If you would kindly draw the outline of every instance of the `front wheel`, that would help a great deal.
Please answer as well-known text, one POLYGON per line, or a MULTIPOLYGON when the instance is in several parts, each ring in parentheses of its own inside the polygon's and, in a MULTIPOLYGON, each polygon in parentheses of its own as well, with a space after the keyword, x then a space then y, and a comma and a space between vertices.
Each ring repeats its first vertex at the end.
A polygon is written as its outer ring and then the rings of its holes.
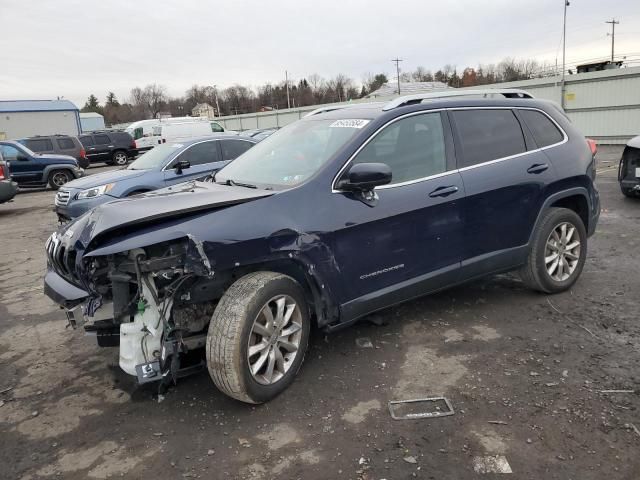
POLYGON ((239 279, 225 292, 217 306, 209 325, 206 348, 208 370, 216 386, 226 395, 247 403, 261 403, 271 400, 287 388, 293 381, 303 361, 308 342, 310 329, 310 317, 303 290, 295 280, 283 274, 265 271, 251 273, 239 279))
POLYGON ((113 153, 112 158, 112 162, 120 166, 126 165, 128 161, 128 157, 126 153, 122 151, 117 151, 113 153))
POLYGON ((50 173, 48 180, 49 185, 52 189, 57 190, 65 184, 73 179, 72 175, 68 171, 64 170, 55 170, 50 173))
POLYGON ((587 236, 586 229, 582 220, 578 214, 571 210, 563 208, 550 208, 545 214, 535 230, 527 263, 522 267, 520 274, 525 284, 533 289, 547 293, 557 293, 567 290, 575 283, 583 268, 587 252, 587 236))

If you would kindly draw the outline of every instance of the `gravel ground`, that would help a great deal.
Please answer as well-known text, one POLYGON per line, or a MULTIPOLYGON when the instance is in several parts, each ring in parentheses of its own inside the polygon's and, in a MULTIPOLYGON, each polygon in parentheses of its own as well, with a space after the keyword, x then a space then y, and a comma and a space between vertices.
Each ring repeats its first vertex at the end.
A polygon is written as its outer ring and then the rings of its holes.
POLYGON ((0 478, 160 478, 449 479, 477 478, 484 469, 511 470, 517 479, 640 479, 640 329, 638 322, 640 203, 621 196, 615 178, 620 149, 601 150, 599 184, 603 210, 582 277, 571 291, 550 297, 526 290, 514 275, 497 276, 429 296, 377 314, 373 320, 329 336, 316 334, 300 375, 289 390, 268 405, 252 406, 233 401, 216 391, 206 372, 180 381, 159 404, 152 387, 138 387, 117 366, 117 349, 98 349, 82 331, 65 330, 64 314, 43 295, 44 242, 56 225, 51 190, 22 193, 10 204, 0 205, 0 478), (395 421, 389 416, 387 401, 444 395, 450 400, 456 414, 441 418, 395 421))

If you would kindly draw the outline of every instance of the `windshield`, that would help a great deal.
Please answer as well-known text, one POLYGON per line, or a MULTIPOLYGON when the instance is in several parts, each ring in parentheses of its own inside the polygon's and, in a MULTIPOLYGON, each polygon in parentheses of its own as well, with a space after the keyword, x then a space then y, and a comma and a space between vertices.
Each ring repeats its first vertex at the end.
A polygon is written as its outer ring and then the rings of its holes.
POLYGON ((142 155, 128 166, 128 170, 147 170, 151 169, 162 168, 173 155, 179 151, 183 146, 182 144, 164 144, 155 147, 142 155))
POLYGON ((299 185, 319 170, 329 158, 369 121, 359 120, 351 123, 343 120, 306 120, 296 122, 278 131, 253 147, 219 171, 215 178, 217 183, 233 183, 272 187, 289 187, 299 185))

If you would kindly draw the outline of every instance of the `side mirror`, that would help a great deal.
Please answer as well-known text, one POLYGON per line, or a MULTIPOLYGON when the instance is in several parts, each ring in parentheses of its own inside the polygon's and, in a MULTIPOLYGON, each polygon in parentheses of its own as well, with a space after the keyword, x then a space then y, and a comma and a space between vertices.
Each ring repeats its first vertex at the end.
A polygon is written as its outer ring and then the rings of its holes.
POLYGON ((190 162, 187 160, 180 160, 175 164, 174 168, 176 172, 176 173, 180 173, 185 169, 190 168, 190 162))
POLYGON ((390 183, 392 179, 392 173, 390 167, 383 163, 360 163, 352 166, 348 171, 345 177, 339 181, 337 187, 342 190, 366 192, 371 191, 377 186, 385 185, 390 183))

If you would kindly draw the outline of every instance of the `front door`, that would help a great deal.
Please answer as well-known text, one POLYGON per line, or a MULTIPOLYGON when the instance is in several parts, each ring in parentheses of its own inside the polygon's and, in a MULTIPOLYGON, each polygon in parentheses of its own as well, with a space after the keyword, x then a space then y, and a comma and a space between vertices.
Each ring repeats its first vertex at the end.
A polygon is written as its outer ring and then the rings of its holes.
POLYGON ((387 304, 408 299, 453 282, 457 277, 462 254, 462 223, 460 204, 465 194, 461 175, 455 170, 450 132, 447 119, 438 111, 407 116, 391 123, 378 134, 357 154, 352 163, 386 163, 391 169, 393 177, 391 184, 376 188, 378 198, 373 206, 364 203, 355 195, 348 193, 334 193, 331 207, 342 223, 335 230, 334 251, 342 282, 342 320, 358 317, 387 304))
POLYGON ((7 144, 0 144, 0 150, 5 161, 10 162, 10 169, 13 180, 20 184, 38 184, 43 183, 43 173, 44 167, 34 160, 35 159, 19 148, 13 145, 7 144))

